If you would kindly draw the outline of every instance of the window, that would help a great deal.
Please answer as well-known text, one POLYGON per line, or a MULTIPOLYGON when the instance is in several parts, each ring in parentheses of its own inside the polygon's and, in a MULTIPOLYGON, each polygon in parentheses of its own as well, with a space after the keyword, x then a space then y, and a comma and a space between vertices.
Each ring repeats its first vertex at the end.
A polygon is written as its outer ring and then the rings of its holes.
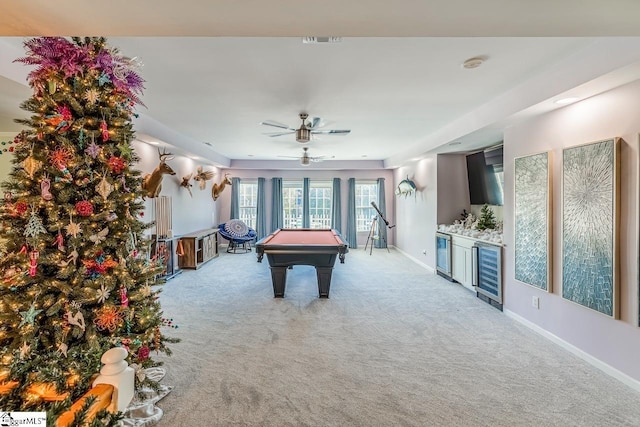
POLYGON ((303 198, 303 186, 301 181, 283 181, 283 188, 282 192, 283 200, 283 228, 302 228, 303 198))
POLYGON ((365 232, 370 230, 372 221, 377 215, 376 210, 371 206, 371 202, 377 202, 378 186, 376 181, 356 181, 355 188, 356 223, 358 232, 365 232))
MULTIPOLYGON (((332 183, 328 181, 311 181, 309 191, 309 204, 310 228, 331 228, 332 190, 332 183)), ((295 181, 283 181, 283 228, 303 228, 303 181, 295 181)))
POLYGON ((257 182, 247 182, 241 181, 239 188, 239 219, 246 223, 250 227, 254 229, 256 228, 257 209, 257 191, 258 187, 257 182))
POLYGON ((315 228, 322 229, 331 228, 332 200, 332 183, 329 181, 311 181, 310 184, 309 204, 310 210, 310 228, 315 228))

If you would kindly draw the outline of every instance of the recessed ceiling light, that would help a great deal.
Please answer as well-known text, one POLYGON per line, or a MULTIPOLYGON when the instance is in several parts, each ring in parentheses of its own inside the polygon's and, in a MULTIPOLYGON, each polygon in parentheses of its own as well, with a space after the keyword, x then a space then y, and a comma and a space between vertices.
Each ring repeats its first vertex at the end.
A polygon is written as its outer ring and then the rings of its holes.
POLYGON ((254 157, 254 155, 252 154, 248 154, 248 157, 254 157))
POLYGON ((364 154, 360 157, 366 158, 367 156, 368 155, 364 154))
POLYGON ((579 100, 579 98, 575 97, 566 97, 568 98, 564 98, 556 100, 555 103, 559 105, 564 105, 569 104, 575 102, 579 100))
POLYGON ((481 57, 472 57, 474 58, 470 58, 463 62, 462 67, 466 69, 473 69, 477 68, 483 64, 484 61, 485 63, 485 58, 481 57))
POLYGON ((454 141, 447 144, 450 146, 455 146, 460 145, 463 143, 460 141, 454 141))
POLYGON ((209 147, 213 147, 214 145, 212 143, 208 142, 204 141, 206 142, 203 142, 203 144, 209 146, 209 147))
POLYGON ((151 145, 159 145, 160 143, 156 141, 144 141, 151 145))
POLYGON ((198 156, 189 156, 191 159, 196 160, 200 159, 200 157, 198 156))

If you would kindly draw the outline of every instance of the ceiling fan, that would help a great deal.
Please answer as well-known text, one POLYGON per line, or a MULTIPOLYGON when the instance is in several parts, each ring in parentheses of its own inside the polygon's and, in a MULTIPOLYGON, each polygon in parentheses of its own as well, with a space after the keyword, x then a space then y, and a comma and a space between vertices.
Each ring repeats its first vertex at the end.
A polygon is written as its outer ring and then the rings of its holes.
POLYGON ((299 159, 300 160, 300 164, 304 166, 308 166, 311 162, 321 162, 327 157, 323 155, 321 156, 309 156, 308 151, 308 147, 303 147, 303 154, 301 157, 293 156, 278 156, 278 157, 299 159))
POLYGON ((286 131, 265 134, 271 137, 281 136, 295 133, 296 141, 302 143, 306 143, 310 141, 311 135, 318 134, 348 134, 352 131, 343 129, 339 130, 335 129, 318 129, 321 124, 321 119, 318 117, 313 117, 311 121, 307 122, 308 117, 308 113, 300 113, 299 116, 302 121, 300 128, 296 129, 273 121, 267 121, 261 122, 261 125, 271 126, 287 130, 286 131))

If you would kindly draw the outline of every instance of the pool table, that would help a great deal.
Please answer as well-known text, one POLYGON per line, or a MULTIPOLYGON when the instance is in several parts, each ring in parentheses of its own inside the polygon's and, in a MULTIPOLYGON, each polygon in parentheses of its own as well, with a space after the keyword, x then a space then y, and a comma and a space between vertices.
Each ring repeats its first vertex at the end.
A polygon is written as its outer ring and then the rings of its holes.
POLYGON ((348 251, 348 244, 336 230, 328 229, 279 229, 256 243, 257 261, 261 262, 265 253, 270 266, 274 293, 274 297, 284 297, 287 270, 295 265, 309 265, 315 267, 317 275, 319 298, 328 298, 333 268, 338 255, 341 263, 344 263, 345 255, 348 251))

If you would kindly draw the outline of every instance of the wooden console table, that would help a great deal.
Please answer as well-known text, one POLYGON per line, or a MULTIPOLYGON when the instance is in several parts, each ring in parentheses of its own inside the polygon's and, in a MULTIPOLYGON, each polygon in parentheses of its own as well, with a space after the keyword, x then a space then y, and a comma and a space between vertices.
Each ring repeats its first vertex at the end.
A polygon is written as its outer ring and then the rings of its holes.
POLYGON ((184 235, 179 238, 182 245, 183 255, 179 257, 179 268, 199 269, 203 264, 219 255, 218 246, 218 228, 210 228, 184 235))

